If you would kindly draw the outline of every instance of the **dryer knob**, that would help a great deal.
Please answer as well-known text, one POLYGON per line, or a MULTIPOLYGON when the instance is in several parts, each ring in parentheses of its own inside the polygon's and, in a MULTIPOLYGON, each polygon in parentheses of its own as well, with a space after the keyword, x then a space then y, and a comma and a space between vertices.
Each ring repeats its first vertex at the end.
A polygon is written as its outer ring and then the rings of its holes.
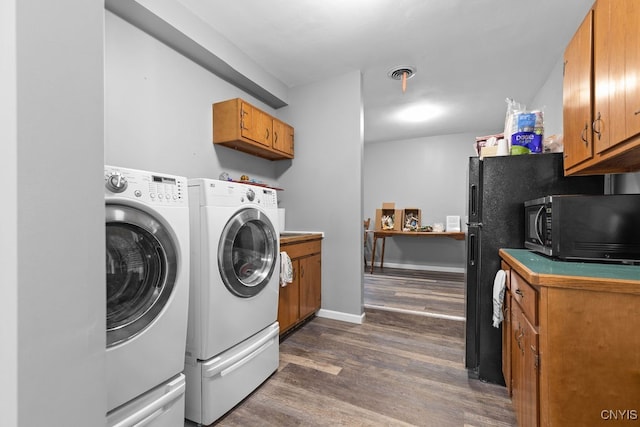
POLYGON ((248 200, 252 202, 254 201, 255 197, 255 193, 252 189, 248 189, 246 195, 248 200))
POLYGON ((107 177, 106 184, 106 188, 112 192, 116 193, 120 193, 124 191, 127 187, 128 183, 125 177, 119 172, 115 172, 107 177))

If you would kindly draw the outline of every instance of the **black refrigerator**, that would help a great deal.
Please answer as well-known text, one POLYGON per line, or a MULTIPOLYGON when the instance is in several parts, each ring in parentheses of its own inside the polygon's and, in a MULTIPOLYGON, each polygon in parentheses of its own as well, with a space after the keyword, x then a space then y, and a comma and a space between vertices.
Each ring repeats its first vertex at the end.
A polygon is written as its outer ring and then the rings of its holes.
POLYGON ((504 385, 502 370, 502 335, 501 328, 494 328, 492 324, 493 306, 492 298, 495 275, 500 268, 500 260, 498 252, 500 248, 524 248, 524 201, 554 194, 604 194, 604 179, 602 175, 579 177, 563 177, 563 153, 548 153, 498 157, 487 157, 482 160, 476 157, 469 158, 468 181, 468 228, 466 236, 465 300, 466 308, 465 363, 471 378, 504 385))

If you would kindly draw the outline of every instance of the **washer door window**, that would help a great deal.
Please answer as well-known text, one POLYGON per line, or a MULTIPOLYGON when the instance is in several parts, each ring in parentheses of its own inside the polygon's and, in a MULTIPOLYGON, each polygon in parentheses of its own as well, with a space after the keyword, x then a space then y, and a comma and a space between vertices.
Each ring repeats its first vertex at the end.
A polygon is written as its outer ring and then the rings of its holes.
POLYGON ((177 264, 175 243, 170 234, 164 226, 147 213, 131 207, 116 205, 106 205, 106 280, 107 302, 106 316, 107 336, 107 346, 110 347, 133 337, 145 329, 159 314, 167 302, 174 288, 177 264))
POLYGON ((277 242, 276 232, 271 222, 266 215, 257 209, 249 208, 237 212, 228 222, 223 230, 218 250, 218 262, 219 270, 225 285, 232 293, 240 297, 251 297, 258 294, 268 283, 274 271, 277 260, 276 246, 277 242))

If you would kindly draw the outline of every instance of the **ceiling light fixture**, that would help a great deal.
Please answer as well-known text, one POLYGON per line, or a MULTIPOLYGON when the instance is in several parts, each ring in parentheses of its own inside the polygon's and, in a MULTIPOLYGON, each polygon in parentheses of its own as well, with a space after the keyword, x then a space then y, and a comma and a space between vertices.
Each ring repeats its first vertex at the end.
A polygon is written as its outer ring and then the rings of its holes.
POLYGON ((439 116, 443 113, 443 108, 429 103, 422 102, 420 103, 408 105, 398 111, 395 115, 396 120, 407 123, 422 123, 430 121, 439 116))
POLYGON ((415 75, 416 71, 416 68, 411 66, 401 66, 391 69, 387 74, 389 78, 396 80, 402 80, 402 92, 404 93, 406 92, 407 80, 415 75))

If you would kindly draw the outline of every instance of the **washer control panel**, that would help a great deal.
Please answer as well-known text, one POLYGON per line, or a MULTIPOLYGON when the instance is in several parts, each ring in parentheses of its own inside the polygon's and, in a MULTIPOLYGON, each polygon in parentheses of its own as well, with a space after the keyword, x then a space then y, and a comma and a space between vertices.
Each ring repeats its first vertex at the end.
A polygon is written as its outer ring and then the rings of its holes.
POLYGON ((110 166, 105 166, 104 173, 106 195, 117 195, 121 197, 139 200, 146 203, 181 206, 187 204, 187 182, 186 178, 177 176, 110 166))

